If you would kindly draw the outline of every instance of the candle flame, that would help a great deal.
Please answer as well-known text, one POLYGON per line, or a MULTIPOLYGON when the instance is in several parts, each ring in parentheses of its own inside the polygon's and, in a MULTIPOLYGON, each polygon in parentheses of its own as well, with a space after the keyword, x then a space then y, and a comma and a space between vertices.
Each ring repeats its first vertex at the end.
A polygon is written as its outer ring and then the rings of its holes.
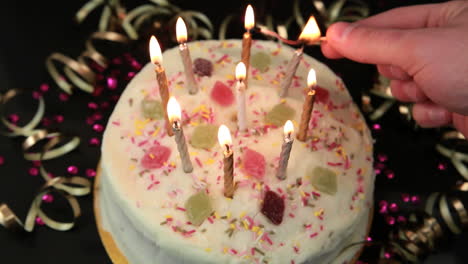
POLYGON ((149 46, 150 56, 151 60, 153 64, 162 64, 162 54, 160 46, 155 36, 152 36, 150 40, 149 46))
POLYGON ((171 96, 167 104, 167 112, 169 120, 172 123, 181 119, 181 109, 180 105, 175 98, 176 97, 171 96))
POLYGON ((298 39, 307 43, 313 42, 319 40, 321 36, 321 33, 317 23, 314 17, 315 16, 310 16, 310 17, 298 39))
POLYGON ((293 124, 291 120, 287 120, 284 126, 284 133, 285 137, 291 137, 291 134, 294 133, 294 128, 293 124))
POLYGON ((177 40, 179 44, 185 43, 187 40, 187 29, 186 25, 184 21, 180 16, 177 20, 176 25, 176 34, 177 40))
POLYGON ((230 131, 228 127, 224 125, 222 125, 219 127, 218 134, 218 139, 219 143, 226 153, 227 152, 229 151, 229 147, 232 143, 231 135, 230 131))
POLYGON ((246 10, 244 24, 246 30, 248 31, 252 29, 254 27, 255 23, 254 13, 253 9, 251 5, 248 5, 246 10))
POLYGON ((244 63, 243 62, 239 62, 236 67, 235 73, 236 75, 236 79, 240 81, 243 81, 245 79, 246 73, 246 67, 244 63))
POLYGON ((316 80, 316 73, 314 69, 310 69, 308 74, 307 81, 308 87, 312 89, 316 86, 317 81, 316 80))

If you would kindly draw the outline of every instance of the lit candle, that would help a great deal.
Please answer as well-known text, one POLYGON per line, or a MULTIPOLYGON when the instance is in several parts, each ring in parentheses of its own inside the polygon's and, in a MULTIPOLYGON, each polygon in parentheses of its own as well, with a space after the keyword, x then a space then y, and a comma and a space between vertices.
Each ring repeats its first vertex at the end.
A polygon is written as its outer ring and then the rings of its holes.
POLYGON ((313 109, 314 103, 316 83, 316 74, 314 70, 310 69, 307 79, 308 91, 304 102, 298 134, 297 135, 297 139, 303 142, 306 141, 307 137, 309 124, 313 109))
POLYGON ((286 70, 285 76, 281 85, 281 91, 280 96, 284 98, 288 95, 288 91, 303 55, 303 49, 305 44, 313 43, 319 41, 321 36, 320 30, 314 17, 312 15, 308 21, 299 37, 299 40, 302 44, 300 48, 295 51, 293 57, 289 63, 286 70))
POLYGON ((177 40, 179 44, 179 49, 182 60, 184 66, 184 70, 186 79, 186 84, 190 94, 196 94, 198 91, 198 89, 193 70, 192 61, 189 50, 187 44, 187 29, 185 23, 181 17, 178 17, 176 24, 176 32, 177 40))
POLYGON ((170 123, 172 124, 172 128, 175 135, 175 139, 182 162, 184 172, 189 173, 193 171, 193 167, 190 158, 184 134, 181 123, 181 109, 179 104, 175 98, 171 97, 168 102, 167 107, 167 111, 170 123))
POLYGON ((228 198, 232 198, 234 194, 235 189, 234 180, 233 182, 234 157, 231 144, 232 142, 231 135, 229 129, 224 125, 220 125, 218 132, 218 139, 219 143, 223 150, 224 158, 223 162, 224 166, 224 196, 228 198))
POLYGON ((149 48, 150 50, 150 57, 152 62, 155 66, 155 70, 159 87, 159 92, 161 97, 164 114, 166 122, 166 131, 169 136, 173 136, 173 132, 168 118, 167 111, 167 105, 169 98, 168 84, 167 79, 164 68, 162 66, 162 54, 160 46, 156 38, 153 35, 150 40, 149 48))
POLYGON ((285 180, 287 176, 287 170, 290 154, 294 140, 292 136, 294 129, 293 123, 289 120, 285 122, 284 129, 284 140, 282 146, 279 163, 279 167, 276 175, 279 180, 285 180))
POLYGON ((240 131, 245 131, 247 128, 246 106, 245 91, 246 87, 244 82, 246 75, 246 68, 243 62, 241 62, 237 64, 236 69, 236 74, 237 84, 236 88, 237 94, 237 105, 238 109, 237 116, 238 126, 240 131))
POLYGON ((252 42, 251 31, 255 24, 254 14, 253 9, 251 5, 248 5, 246 10, 244 22, 244 26, 246 30, 246 31, 243 36, 242 47, 242 56, 241 61, 245 64, 246 70, 245 85, 247 88, 248 78, 248 72, 250 65, 250 54, 251 46, 252 42))

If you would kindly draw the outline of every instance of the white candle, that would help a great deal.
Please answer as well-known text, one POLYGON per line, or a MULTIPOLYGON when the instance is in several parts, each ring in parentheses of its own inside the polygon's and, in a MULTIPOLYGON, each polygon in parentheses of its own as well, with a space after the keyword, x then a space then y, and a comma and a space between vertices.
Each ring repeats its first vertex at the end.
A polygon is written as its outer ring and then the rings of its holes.
POLYGON ((320 41, 321 33, 316 21, 312 15, 308 21, 298 39, 302 44, 302 46, 294 52, 293 56, 288 65, 286 69, 285 76, 281 85, 281 89, 280 96, 284 98, 288 95, 288 92, 300 62, 302 58, 304 45, 309 44, 320 41))
POLYGON ((186 85, 188 89, 190 94, 195 94, 198 92, 198 88, 197 84, 193 70, 192 61, 189 50, 187 44, 187 29, 183 19, 179 17, 176 23, 176 30, 177 40, 179 44, 179 49, 182 60, 184 66, 184 70, 186 79, 186 85))
POLYGON ((237 115, 238 126, 240 131, 244 131, 247 130, 246 104, 245 93, 246 87, 244 82, 246 75, 246 68, 243 62, 240 62, 236 67, 236 75, 237 83, 236 87, 237 99, 237 106, 238 110, 237 115))
POLYGON ((182 162, 184 172, 189 173, 193 171, 193 167, 188 150, 185 137, 183 131, 181 123, 181 110, 180 106, 175 98, 171 97, 169 100, 167 107, 167 112, 175 135, 175 139, 182 162))
POLYGON ((287 176, 287 170, 290 154, 294 140, 292 136, 294 129, 293 123, 289 120, 285 123, 284 128, 284 140, 282 146, 279 163, 279 167, 277 173, 277 178, 280 180, 285 180, 287 176))

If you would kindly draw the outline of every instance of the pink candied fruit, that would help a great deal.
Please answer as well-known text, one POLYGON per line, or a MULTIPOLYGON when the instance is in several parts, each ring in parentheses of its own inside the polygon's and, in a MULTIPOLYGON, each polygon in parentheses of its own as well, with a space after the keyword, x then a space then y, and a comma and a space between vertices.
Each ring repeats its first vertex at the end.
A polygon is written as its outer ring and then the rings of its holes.
POLYGON ((264 156, 260 153, 250 149, 246 148, 244 151, 243 156, 243 167, 246 174, 256 178, 260 180, 263 179, 264 175, 265 175, 266 163, 264 156))
POLYGON ((231 89, 222 82, 221 81, 217 81, 214 85, 212 90, 211 93, 211 98, 216 102, 222 106, 230 106, 234 101, 234 95, 231 89))
POLYGON ((326 104, 328 102, 329 98, 329 91, 325 89, 318 86, 317 86, 315 90, 316 92, 315 96, 315 100, 316 102, 326 104))
POLYGON ((141 164, 144 169, 154 169, 161 168, 167 161, 168 160, 171 153, 171 149, 167 147, 159 145, 157 145, 152 147, 148 150, 144 156, 141 161, 141 164))

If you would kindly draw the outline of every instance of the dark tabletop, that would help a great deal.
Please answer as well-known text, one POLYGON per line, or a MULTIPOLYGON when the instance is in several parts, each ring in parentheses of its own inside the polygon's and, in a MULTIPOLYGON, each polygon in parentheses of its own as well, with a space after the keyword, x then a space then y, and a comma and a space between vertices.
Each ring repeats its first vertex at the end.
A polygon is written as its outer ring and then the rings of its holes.
MULTIPOLYGON (((97 113, 103 116, 94 123, 105 125, 115 100, 125 85, 125 80, 119 81, 119 88, 95 97, 78 91, 66 102, 59 100, 60 92, 49 77, 44 65, 46 57, 53 52, 60 52, 75 58, 84 48, 84 42, 97 26, 97 13, 82 25, 77 25, 72 19, 75 13, 86 1, 68 1, 51 0, 47 1, 4 1, 0 4, 1 39, 0 44, 0 92, 13 88, 37 90, 42 83, 50 84, 50 91, 45 94, 47 106, 46 116, 52 120, 49 126, 69 134, 81 136, 82 142, 78 149, 62 158, 46 162, 47 169, 55 175, 70 176, 66 169, 70 166, 78 166, 79 175, 85 175, 87 169, 95 169, 101 153, 99 147, 90 145, 88 140, 102 136, 91 127, 85 120, 97 112, 87 108, 87 102, 95 102, 102 106, 97 113), (53 121, 59 114, 64 117, 63 123, 53 121), (105 102, 109 102, 110 107, 104 107, 105 102)), ((392 170, 396 177, 390 180, 382 174, 377 177, 375 196, 377 202, 384 200, 401 203, 401 193, 423 197, 431 192, 448 190, 458 178, 449 162, 435 152, 434 146, 438 139, 439 132, 434 130, 415 130, 412 125, 402 121, 401 116, 393 111, 377 122, 382 129, 373 131, 376 142, 376 154, 386 154, 385 171, 392 170), (439 170, 439 164, 448 166, 446 170, 439 170)), ((98 236, 92 207, 93 195, 78 198, 83 212, 75 228, 68 232, 58 232, 39 225, 32 234, 13 234, 0 227, 0 263, 110 263, 98 236)), ((0 156, 4 158, 4 164, 0 166, 0 202, 6 202, 23 220, 37 190, 44 183, 39 176, 31 176, 30 169, 35 165, 24 159, 21 150, 22 138, 9 138, 0 136, 0 156)), ((342 60, 333 61, 325 59, 316 46, 305 51, 328 65, 341 76, 355 99, 359 99, 362 91, 371 88, 375 77, 375 67, 342 60)), ((242 13, 246 3, 233 1, 202 1, 175 1, 182 8, 200 10, 209 16, 217 27, 226 15, 232 13, 242 13)), ((468 253, 464 249, 468 240, 466 235, 461 238, 451 238, 440 254, 433 257, 426 263, 468 263, 468 253)), ((291 11, 290 1, 251 1, 260 15, 270 13, 280 19, 287 18, 291 11)), ((396 6, 437 1, 418 1, 388 0, 384 1, 369 1, 373 14, 396 6)), ((19 113, 20 118, 25 120, 33 114, 36 106, 32 100, 21 99, 13 107, 12 112, 19 113)), ((387 226, 384 215, 375 213, 372 237, 382 238, 391 227, 387 226)), ((137 45, 125 52, 134 52, 142 64, 147 62, 141 54, 141 48, 137 45)), ((70 217, 59 210, 54 214, 60 219, 70 217)), ((234 32, 233 37, 241 35, 234 32)))

